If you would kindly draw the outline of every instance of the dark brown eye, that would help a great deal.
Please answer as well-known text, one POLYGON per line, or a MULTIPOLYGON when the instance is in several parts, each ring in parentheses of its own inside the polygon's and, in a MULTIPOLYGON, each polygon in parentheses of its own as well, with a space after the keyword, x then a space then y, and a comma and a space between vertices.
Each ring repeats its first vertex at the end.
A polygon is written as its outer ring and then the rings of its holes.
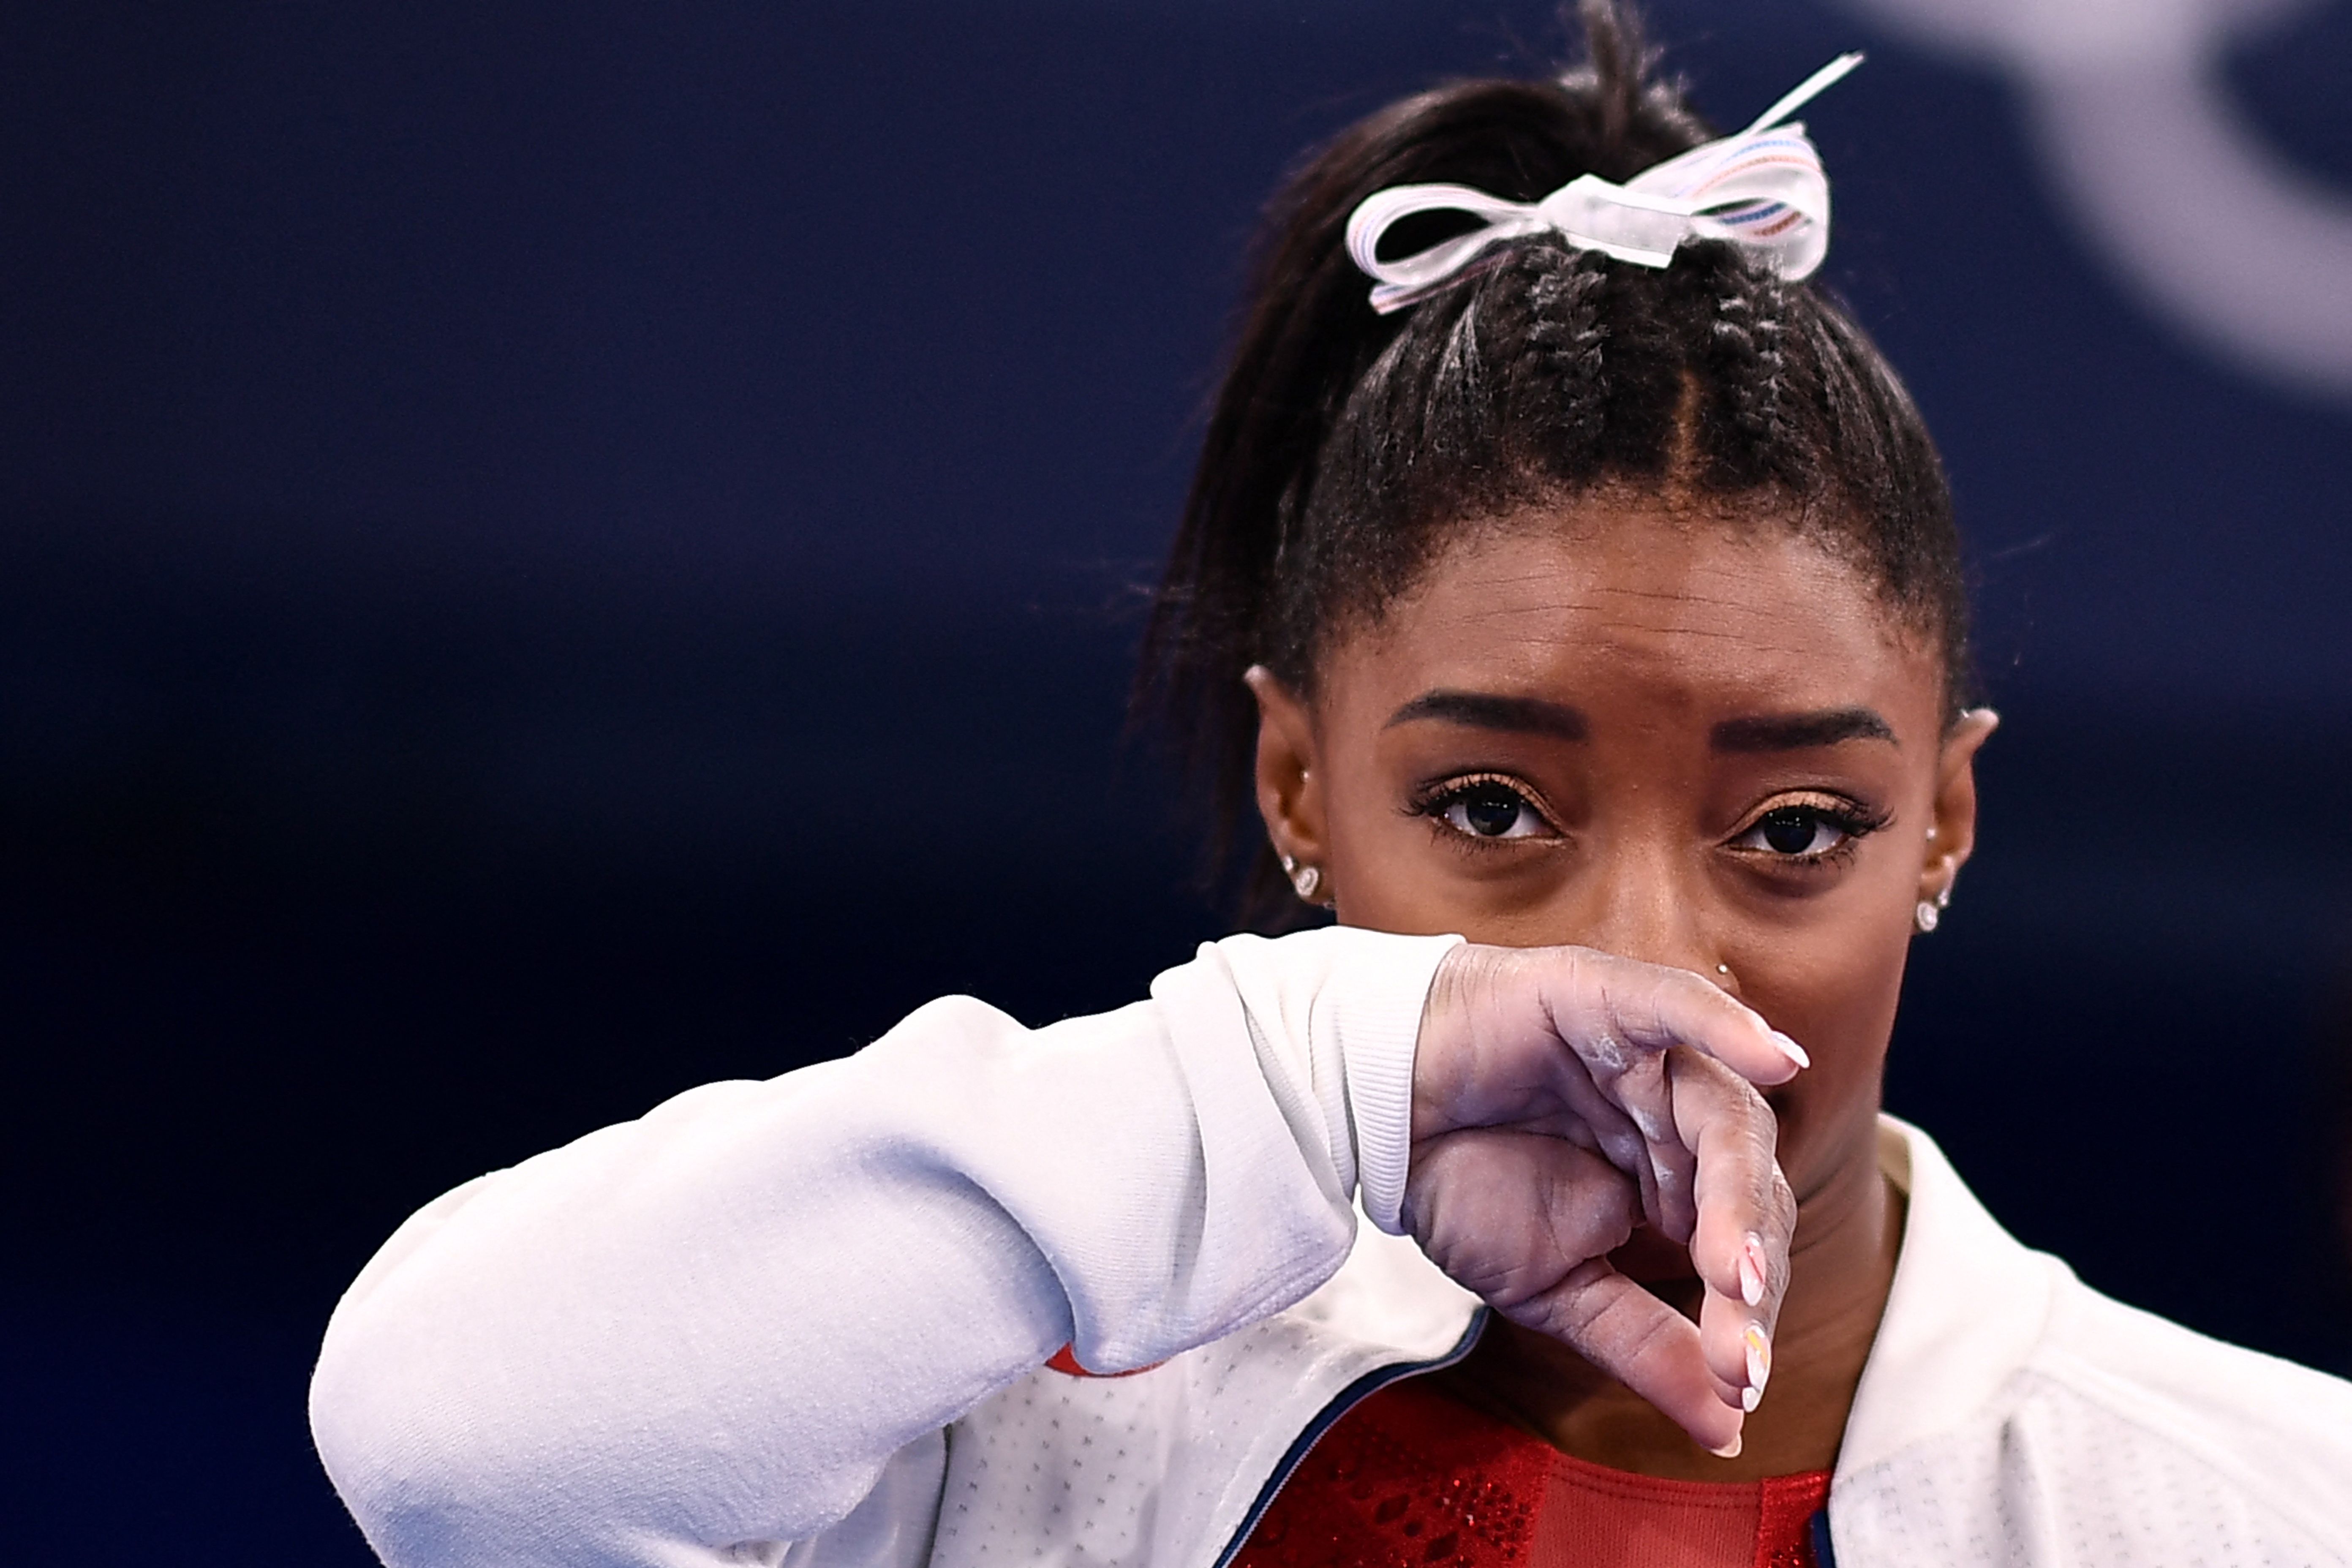
POLYGON ((1801 808, 1784 808, 1767 814, 1758 824, 1765 846, 1776 853, 1786 855, 1804 854, 1813 849, 1821 830, 1826 825, 1818 813, 1801 808))
POLYGON ((1427 804, 1414 808, 1418 813, 1432 816, 1465 837, 1486 839, 1510 839, 1556 836, 1556 830, 1530 798, 1507 784, 1496 780, 1473 780, 1443 791, 1427 804))
POLYGON ((1498 837, 1509 835, 1527 809, 1525 803, 1510 793, 1496 786, 1485 786, 1463 797, 1461 803, 1464 826, 1479 837, 1498 837))
POLYGON ((1815 860, 1843 847, 1872 826, 1820 805, 1787 805, 1769 810, 1755 819, 1736 842, 1737 847, 1786 859, 1815 860))

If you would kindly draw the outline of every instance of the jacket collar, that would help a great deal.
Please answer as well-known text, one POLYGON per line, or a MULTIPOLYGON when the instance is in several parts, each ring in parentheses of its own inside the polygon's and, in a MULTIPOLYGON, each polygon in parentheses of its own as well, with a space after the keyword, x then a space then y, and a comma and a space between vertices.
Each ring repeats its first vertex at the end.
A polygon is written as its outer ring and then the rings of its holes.
MULTIPOLYGON (((1880 1168, 1906 1200, 1904 1234, 1886 1304, 1848 1419, 1832 1479, 1832 1496, 1853 1476, 1965 1424, 1993 1400, 2041 1342, 2058 1288, 2070 1273, 2058 1259, 2023 1247, 1990 1216, 1928 1134, 1895 1118, 1881 1115, 1878 1142, 1880 1168)), ((1460 1358, 1474 1344, 1481 1309, 1475 1298, 1445 1277, 1409 1242, 1363 1226, 1348 1264, 1323 1288, 1253 1334, 1285 1323, 1330 1348, 1291 1389, 1291 1420, 1316 1412, 1286 1451, 1242 1467, 1254 1497, 1234 1488, 1213 1510, 1218 1534, 1227 1540, 1223 1564, 1313 1440, 1354 1402, 1381 1384, 1460 1358)))
MULTIPOLYGON (((931 1561, 935 1568, 982 1568, 1004 1540, 1036 1542, 1040 1561, 1223 1564, 1316 1436, 1373 1387, 1459 1357, 1474 1342, 1480 1305, 1403 1240, 1362 1226, 1349 1262, 1316 1293, 1269 1319, 1133 1376, 1096 1380, 1041 1368, 966 1415, 951 1432, 931 1561), (1028 1484, 1040 1468, 1074 1476, 1086 1468, 1095 1508, 1073 1510, 1061 1506, 1062 1489, 1028 1484), (1095 1434, 1117 1431, 1118 1474, 1102 1473, 1095 1434)), ((1881 1166, 1907 1197, 1906 1230, 1888 1300, 1850 1415, 1832 1487, 1963 1424, 1993 1399, 2038 1344, 2065 1268, 2011 1239, 1983 1209, 1927 1135, 1892 1118, 1881 1119, 1881 1166)))
MULTIPOLYGON (((1833 1479, 1835 1483, 1968 1421, 1993 1399, 2042 1340, 2057 1289, 2070 1275, 2063 1262, 2022 1246, 1993 1220, 1927 1133, 1896 1118, 1881 1115, 1878 1145, 1881 1168, 1906 1200, 1904 1234, 1890 1293, 1851 1410, 1833 1479)), ((1478 1304, 1411 1246, 1364 1227, 1353 1257, 1330 1282, 1286 1314, 1359 1345, 1385 1344, 1391 1360, 1441 1361, 1468 1329, 1478 1304)))
POLYGON ((1833 1479, 1833 1490, 1853 1476, 1965 1422, 1990 1403, 2028 1359, 2043 1335, 2055 1293, 2068 1271, 2057 1259, 2025 1248, 1991 1218, 1927 1134, 1893 1117, 1881 1116, 1879 1151, 1882 1169, 1908 1200, 1904 1234, 1889 1297, 1852 1406, 1833 1479))

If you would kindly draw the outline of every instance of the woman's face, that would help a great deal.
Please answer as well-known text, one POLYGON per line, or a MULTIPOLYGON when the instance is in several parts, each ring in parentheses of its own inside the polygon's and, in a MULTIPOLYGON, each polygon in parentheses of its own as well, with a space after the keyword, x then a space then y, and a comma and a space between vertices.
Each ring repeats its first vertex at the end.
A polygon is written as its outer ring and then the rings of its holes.
POLYGON ((1948 731, 1939 653, 1889 616, 1868 579, 1782 526, 1741 527, 1639 497, 1573 501, 1469 532, 1372 626, 1341 639, 1323 661, 1311 710, 1262 671, 1252 672, 1263 708, 1258 793, 1278 849, 1319 868, 1343 923, 1510 945, 1580 944, 1706 974, 1806 1046, 1816 1066, 1771 1098, 1781 1121, 1780 1162, 1801 1202, 1874 1157, 1880 1078, 1917 904, 1947 889, 1972 843, 1974 799, 1970 763, 1993 719, 1973 713, 1948 731))

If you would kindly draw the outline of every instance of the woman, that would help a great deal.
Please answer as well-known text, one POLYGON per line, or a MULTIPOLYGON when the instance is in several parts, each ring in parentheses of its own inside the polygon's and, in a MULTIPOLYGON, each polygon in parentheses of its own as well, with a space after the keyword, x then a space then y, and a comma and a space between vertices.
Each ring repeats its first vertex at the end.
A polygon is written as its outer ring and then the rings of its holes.
POLYGON ((1255 807, 1267 837, 1255 890, 1336 911, 1337 929, 1212 944, 1123 1012, 1029 1032, 968 999, 932 1004, 860 1055, 763 1084, 716 1085, 447 1195, 408 1223, 355 1283, 331 1325, 312 1395, 320 1453, 375 1547, 393 1564, 1637 1563, 2352 1562, 2352 1389, 2110 1303, 1998 1230, 1925 1136, 1878 1114, 1878 1088, 1908 942, 1933 928, 1973 845, 1973 759, 1995 721, 1969 706, 1958 546, 1935 450, 1900 384, 1843 311, 1806 284, 1826 216, 1796 132, 1734 147, 1780 194, 1690 216, 1641 195, 1704 133, 1601 6, 1589 68, 1557 82, 1469 82, 1410 100, 1360 122, 1304 168, 1279 201, 1148 647, 1148 683, 1235 821, 1255 807), (1465 203, 1518 228, 1462 236, 1465 203))

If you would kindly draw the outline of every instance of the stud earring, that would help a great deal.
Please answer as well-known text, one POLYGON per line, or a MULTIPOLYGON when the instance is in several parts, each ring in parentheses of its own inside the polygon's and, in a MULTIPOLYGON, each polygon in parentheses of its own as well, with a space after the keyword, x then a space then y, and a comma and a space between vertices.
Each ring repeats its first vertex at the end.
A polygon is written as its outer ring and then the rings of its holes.
POLYGON ((1314 903, 1322 880, 1319 868, 1313 866, 1301 866, 1295 857, 1286 853, 1279 855, 1279 862, 1284 872, 1289 879, 1298 898, 1304 902, 1314 903))
POLYGON ((1922 900, 1916 904, 1915 910, 1915 924, 1917 931, 1922 934, 1931 933, 1937 930, 1940 917, 1940 910, 1935 901, 1922 900))

